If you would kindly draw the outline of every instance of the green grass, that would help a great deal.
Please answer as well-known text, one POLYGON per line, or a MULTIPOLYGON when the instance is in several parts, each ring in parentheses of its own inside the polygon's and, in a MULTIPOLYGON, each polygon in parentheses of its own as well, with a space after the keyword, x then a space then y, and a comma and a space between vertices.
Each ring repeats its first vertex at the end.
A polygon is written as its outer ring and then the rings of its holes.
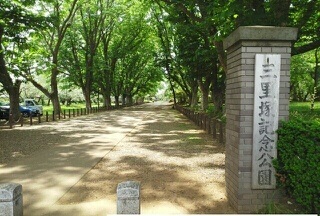
MULTIPOLYGON (((76 109, 85 108, 86 107, 85 103, 76 103, 72 104, 70 106, 62 105, 61 106, 62 111, 65 110, 72 109, 76 109)), ((44 113, 49 112, 47 113, 52 113, 53 109, 53 107, 51 104, 50 106, 44 105, 43 107, 43 111, 44 113)), ((96 107, 99 105, 95 104, 92 104, 92 107, 96 107)), ((101 103, 100 106, 102 105, 101 103)))
POLYGON ((296 207, 294 206, 281 203, 276 203, 272 202, 268 204, 267 203, 266 207, 260 210, 259 210, 258 214, 293 214, 302 213, 301 210, 296 209, 296 207))
POLYGON ((311 110, 311 103, 309 102, 291 102, 289 107, 290 113, 290 118, 302 118, 305 120, 313 120, 317 119, 320 120, 320 102, 316 102, 315 105, 314 110, 311 110))

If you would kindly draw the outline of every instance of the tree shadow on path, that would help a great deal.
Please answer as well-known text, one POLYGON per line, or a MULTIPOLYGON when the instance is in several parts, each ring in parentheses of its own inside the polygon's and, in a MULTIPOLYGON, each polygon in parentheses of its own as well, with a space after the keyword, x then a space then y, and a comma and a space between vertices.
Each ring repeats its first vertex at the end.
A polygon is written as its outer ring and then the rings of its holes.
MULTIPOLYGON (((116 190, 118 183, 129 180, 139 181, 141 185, 141 190, 142 213, 177 213, 194 214, 235 213, 228 204, 225 195, 224 170, 224 147, 212 140, 210 136, 201 131, 183 116, 175 111, 167 108, 155 107, 140 107, 133 110, 148 114, 140 124, 99 163, 59 200, 58 204, 63 206, 73 203, 82 203, 98 201, 104 199, 110 200, 110 203, 116 203, 116 190)), ((117 212, 106 212, 112 214, 117 212)))

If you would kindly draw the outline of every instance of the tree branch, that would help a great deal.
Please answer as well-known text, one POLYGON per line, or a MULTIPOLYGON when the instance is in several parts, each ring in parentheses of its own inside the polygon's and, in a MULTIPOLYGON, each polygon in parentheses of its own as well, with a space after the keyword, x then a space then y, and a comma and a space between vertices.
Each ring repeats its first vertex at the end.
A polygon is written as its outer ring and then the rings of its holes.
POLYGON ((221 41, 216 41, 215 39, 214 44, 217 50, 218 56, 219 61, 224 71, 227 72, 227 57, 225 51, 223 47, 223 42, 221 41))
POLYGON ((316 40, 318 41, 314 41, 308 44, 303 45, 299 47, 294 47, 292 52, 292 56, 304 53, 317 48, 320 47, 320 40, 316 40))
POLYGON ((161 0, 164 2, 169 5, 174 5, 178 7, 178 9, 185 13, 190 19, 196 22, 202 22, 203 20, 202 18, 195 15, 195 14, 188 10, 188 8, 183 4, 179 2, 180 3, 174 3, 170 0, 161 0))

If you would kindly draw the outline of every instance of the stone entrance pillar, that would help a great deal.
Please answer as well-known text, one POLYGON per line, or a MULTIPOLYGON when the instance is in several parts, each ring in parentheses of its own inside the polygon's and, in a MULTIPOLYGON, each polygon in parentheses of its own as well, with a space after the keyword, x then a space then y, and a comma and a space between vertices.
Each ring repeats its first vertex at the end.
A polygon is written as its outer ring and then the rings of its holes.
POLYGON ((226 115, 227 120, 226 129, 226 189, 229 202, 238 213, 254 213, 272 201, 279 199, 279 194, 275 188, 275 173, 271 160, 276 157, 276 130, 278 126, 278 121, 287 119, 289 114, 290 72, 291 44, 297 37, 297 29, 284 27, 251 26, 253 27, 240 27, 224 40, 224 47, 227 51, 227 60, 226 115))

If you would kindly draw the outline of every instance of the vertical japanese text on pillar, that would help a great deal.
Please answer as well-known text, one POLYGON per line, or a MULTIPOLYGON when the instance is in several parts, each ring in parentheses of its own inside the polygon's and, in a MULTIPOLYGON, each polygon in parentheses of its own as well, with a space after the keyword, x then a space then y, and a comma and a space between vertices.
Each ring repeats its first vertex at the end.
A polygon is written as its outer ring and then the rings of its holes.
POLYGON ((275 131, 277 130, 278 126, 279 100, 280 67, 281 61, 281 55, 275 54, 256 54, 255 65, 255 83, 254 104, 253 137, 253 147, 252 170, 252 189, 272 189, 276 187, 275 172, 271 161, 276 157, 276 145, 277 139, 275 131))

